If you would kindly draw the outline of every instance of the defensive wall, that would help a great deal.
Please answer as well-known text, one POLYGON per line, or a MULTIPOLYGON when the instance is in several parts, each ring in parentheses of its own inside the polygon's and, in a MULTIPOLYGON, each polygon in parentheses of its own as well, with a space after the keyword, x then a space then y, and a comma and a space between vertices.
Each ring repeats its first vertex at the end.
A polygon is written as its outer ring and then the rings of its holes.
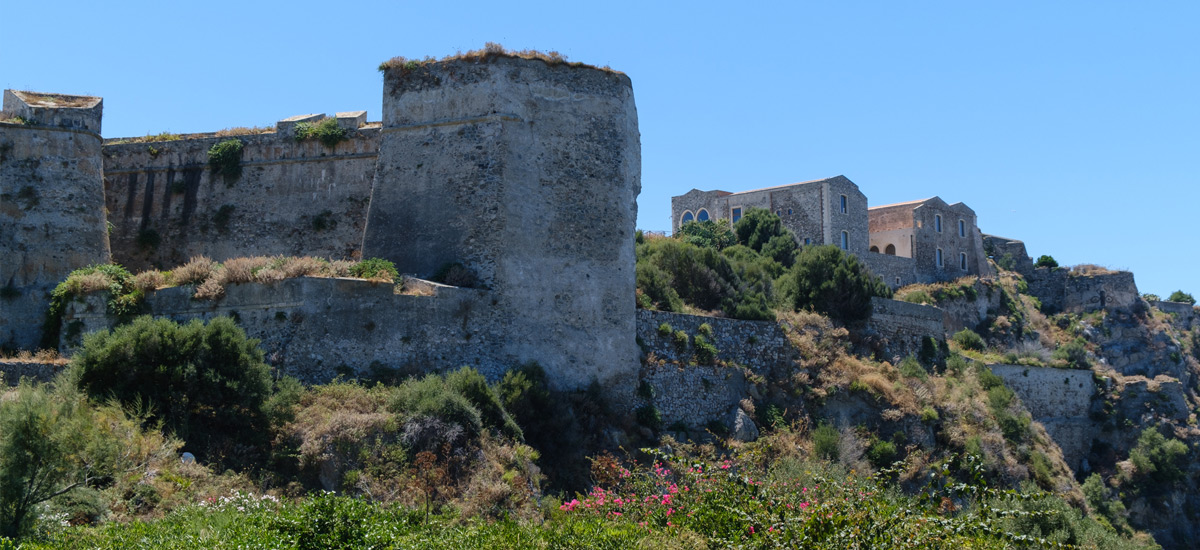
POLYGON ((205 136, 158 142, 111 142, 103 146, 105 195, 112 231, 110 236, 114 261, 132 270, 173 267, 187 262, 190 257, 203 254, 219 262, 234 257, 264 255, 308 255, 337 259, 357 257, 361 247, 379 145, 380 128, 345 128, 346 139, 329 148, 316 140, 297 141, 282 121, 277 132, 223 137, 205 136), (228 178, 210 169, 207 152, 213 145, 233 138, 243 142, 240 177, 228 178))
POLYGON ((1093 399, 1097 395, 1093 372, 1089 370, 1076 370, 1016 365, 990 365, 992 372, 1002 378, 1006 384, 1022 401, 1034 420, 1042 423, 1049 435, 1062 450, 1066 464, 1077 470, 1091 448, 1096 425, 1089 415, 1093 399))
POLYGON ((945 341, 944 313, 936 307, 874 297, 871 299, 872 314, 867 323, 868 332, 881 338, 880 349, 886 360, 896 363, 909 355, 918 355, 921 351, 924 339, 932 338, 940 344, 945 341))
POLYGON ((1141 300, 1132 273, 1125 271, 1111 271, 1096 273, 1080 273, 1064 268, 1042 268, 1031 269, 1026 276, 1030 294, 1038 298, 1043 303, 1042 311, 1050 314, 1062 312, 1071 313, 1084 313, 1101 310, 1129 309, 1141 300))

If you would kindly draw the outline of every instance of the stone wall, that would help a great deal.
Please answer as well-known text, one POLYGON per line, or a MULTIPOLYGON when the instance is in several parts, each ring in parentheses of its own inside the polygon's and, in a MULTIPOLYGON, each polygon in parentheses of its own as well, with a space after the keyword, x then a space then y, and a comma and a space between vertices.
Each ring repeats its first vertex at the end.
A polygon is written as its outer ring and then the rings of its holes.
POLYGON ((64 124, 69 127, 0 123, 0 236, 0 309, 0 346, 22 349, 38 348, 50 291, 74 269, 109 261, 110 254, 104 210, 105 198, 102 182, 101 139, 99 135, 99 99, 73 96, 52 96, 85 100, 95 105, 83 115, 74 107, 60 117, 55 108, 24 106, 12 92, 5 92, 5 117, 18 113, 37 117, 36 121, 64 124))
POLYGON ((907 285, 915 283, 915 263, 911 258, 900 256, 884 254, 873 252, 868 252, 860 257, 873 274, 881 277, 883 281, 894 289, 907 285))
POLYGON ((1032 259, 1028 256, 1025 245, 1022 241, 1013 239, 984 234, 982 237, 986 253, 999 263, 1011 261, 1012 265, 1008 267, 1026 276, 1034 269, 1032 259))
MULTIPOLYGON (((437 293, 431 296, 396 295, 393 285, 354 279, 316 278, 294 278, 271 284, 248 283, 228 285, 224 297, 217 300, 193 300, 193 286, 167 288, 151 293, 146 298, 146 309, 156 316, 181 321, 233 316, 252 338, 260 339, 268 363, 308 383, 325 383, 341 373, 349 377, 368 376, 381 369, 397 369, 403 372, 418 373, 456 368, 463 365, 474 366, 494 381, 507 370, 535 358, 508 354, 505 344, 511 333, 506 316, 492 308, 493 295, 486 291, 436 285, 437 293)), ((63 318, 63 351, 68 352, 77 345, 83 334, 112 327, 114 319, 106 314, 107 293, 96 293, 70 304, 63 318)), ((557 377, 553 370, 546 369, 551 378, 557 377)))
POLYGON ((1095 426, 1088 416, 1096 390, 1092 370, 1074 370, 1014 365, 991 365, 992 372, 1004 379, 1006 385, 1020 398, 1035 420, 1043 424, 1048 434, 1062 450, 1066 462, 1073 468, 1078 468, 1091 447, 1095 426))
POLYGON ((1149 301, 1148 303, 1152 306, 1167 314, 1171 315, 1173 324, 1178 328, 1182 330, 1190 330, 1197 324, 1200 319, 1200 313, 1197 307, 1189 303, 1162 301, 1149 301))
POLYGON ((502 354, 538 360, 561 386, 582 387, 594 380, 631 387, 636 378, 634 240, 637 195, 640 191, 640 138, 630 78, 622 74, 593 68, 548 64, 540 60, 493 56, 480 60, 457 60, 385 70, 383 125, 379 160, 362 254, 393 260, 401 271, 427 277, 449 263, 461 263, 492 291, 490 308, 509 322, 502 354))
POLYGON ((1106 273, 1086 274, 1076 273, 1064 268, 1035 268, 1026 277, 1030 294, 1038 298, 1043 304, 1043 311, 1049 314, 1062 312, 1073 313, 1083 313, 1102 310, 1129 309, 1141 300, 1132 273, 1124 271, 1111 271, 1106 273))
POLYGON ((637 313, 637 338, 644 354, 653 353, 656 358, 670 362, 687 365, 694 362, 694 339, 703 324, 708 324, 712 332, 711 341, 718 351, 715 359, 755 370, 763 370, 778 364, 789 363, 797 358, 795 350, 778 324, 772 321, 752 321, 701 316, 639 309, 637 313), (673 332, 681 330, 688 335, 688 344, 680 348, 674 341, 673 332), (670 327, 671 332, 663 335, 658 328, 665 323, 670 327))
POLYGON ((884 339, 881 343, 887 360, 896 362, 908 355, 915 355, 919 353, 924 339, 931 337, 940 342, 945 341, 945 333, 943 325, 943 312, 935 307, 875 297, 871 299, 872 303, 872 314, 867 324, 868 331, 884 339))
POLYGON ((950 205, 934 196, 913 209, 914 227, 914 247, 913 256, 918 280, 922 282, 947 281, 970 275, 990 275, 983 250, 982 237, 977 228, 975 212, 961 203, 950 205), (940 249, 942 258, 940 265, 937 256, 940 249), (963 226, 960 231, 959 221, 963 226))
POLYGON ((151 143, 122 143, 115 139, 104 146, 104 175, 114 260, 134 271, 152 267, 168 269, 186 262, 191 256, 204 255, 219 261, 234 257, 261 255, 307 255, 346 260, 359 254, 374 175, 379 142, 378 128, 348 129, 347 139, 331 149, 314 140, 299 142, 286 132, 223 137, 210 136, 151 143), (243 141, 242 176, 228 180, 208 167, 208 149, 227 138, 243 141))
POLYGON ((704 428, 709 422, 726 420, 730 414, 748 394, 748 386, 743 369, 720 366, 710 366, 662 364, 644 366, 641 375, 641 383, 651 388, 652 394, 646 401, 657 409, 661 415, 664 428, 674 428, 681 424, 694 428, 704 428))
POLYGON ((40 383, 50 382, 61 372, 65 370, 68 364, 66 361, 47 362, 41 361, 25 361, 13 359, 0 360, 0 379, 9 386, 15 386, 24 379, 40 383))

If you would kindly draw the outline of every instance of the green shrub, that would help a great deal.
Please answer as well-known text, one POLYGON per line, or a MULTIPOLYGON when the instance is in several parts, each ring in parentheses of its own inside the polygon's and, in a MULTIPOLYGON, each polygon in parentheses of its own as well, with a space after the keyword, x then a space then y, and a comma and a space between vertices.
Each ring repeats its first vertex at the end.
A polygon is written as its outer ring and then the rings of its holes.
POLYGON ((917 378, 923 380, 928 379, 928 373, 923 365, 914 357, 910 355, 903 359, 897 367, 903 376, 911 378, 917 378))
POLYGON ((799 247, 794 236, 791 231, 784 227, 779 216, 765 209, 757 208, 748 208, 744 214, 734 225, 733 229, 739 243, 746 246, 754 251, 769 257, 785 267, 789 267, 794 263, 795 254, 799 247))
POLYGON ((978 370, 978 379, 981 386, 984 390, 990 390, 996 387, 1000 387, 1004 385, 1003 379, 999 376, 993 373, 990 368, 980 367, 978 370))
POLYGON ((689 336, 684 330, 676 330, 673 334, 672 340, 677 352, 682 353, 686 350, 689 342, 689 336))
POLYGON ((846 322, 864 321, 871 313, 871 296, 891 297, 891 289, 880 279, 872 275, 858 260, 854 255, 846 253, 835 245, 803 247, 798 255, 794 266, 786 275, 793 298, 793 307, 798 310, 812 310, 846 322))
POLYGON ((1083 369, 1089 368, 1088 351, 1087 353, 1086 342, 1082 337, 1077 337, 1072 341, 1058 347, 1052 354, 1052 358, 1066 361, 1071 368, 1083 369))
POLYGON ((1053 469, 1049 458, 1043 452, 1034 450, 1031 454, 1030 459, 1030 469, 1032 473, 1032 477, 1042 488, 1047 489, 1053 488, 1053 469))
POLYGON ((1167 301, 1174 302, 1187 303, 1195 306, 1196 300, 1190 293, 1186 293, 1181 290, 1177 290, 1170 294, 1167 301))
POLYGON ((309 122, 301 122, 295 125, 295 140, 299 142, 311 139, 319 140, 326 147, 332 149, 340 142, 348 139, 347 135, 347 131, 339 126, 335 118, 326 118, 317 123, 309 122))
POLYGON ((398 270, 393 262, 379 258, 368 258, 356 263, 350 267, 350 272, 353 276, 366 279, 385 278, 394 281, 399 278, 398 270))
POLYGON ((465 396, 450 386, 445 377, 433 373, 421 378, 407 381, 395 390, 389 408, 407 420, 430 418, 462 427, 468 439, 476 439, 485 428, 483 416, 477 407, 465 396))
POLYGON ((1167 438, 1154 427, 1144 429, 1139 437, 1137 445, 1130 452, 1130 459, 1136 469, 1139 476, 1158 484, 1170 484, 1183 478, 1184 472, 1181 466, 1182 460, 1188 455, 1188 448, 1186 444, 1174 438, 1167 438))
POLYGON ((241 160, 245 143, 238 139, 228 139, 215 144, 208 150, 208 162, 213 172, 222 175, 228 184, 240 177, 242 170, 241 160))
POLYGON ((828 423, 822 422, 817 428, 812 431, 812 437, 814 454, 818 457, 833 461, 838 459, 840 453, 839 449, 840 435, 839 431, 828 423))
POLYGON ((649 428, 656 430, 660 428, 662 423, 662 417, 660 411, 652 405, 644 405, 635 410, 635 417, 638 423, 649 428))
POLYGON ((954 334, 952 338, 954 342, 958 344, 963 349, 975 351, 982 351, 985 347, 985 342, 981 336, 968 328, 965 328, 954 334))
POLYGON ((889 441, 879 440, 871 444, 866 454, 869 461, 877 468, 881 468, 889 466, 896 460, 898 452, 895 444, 889 441))
POLYGON ((679 240, 697 247, 720 250, 733 245, 737 242, 737 238, 726 223, 711 219, 709 220, 688 222, 682 225, 676 236, 679 240))
POLYGON ((901 295, 900 300, 911 303, 922 304, 934 304, 935 302, 933 298, 928 293, 923 290, 914 290, 901 295))
POLYGON ((958 354, 953 354, 946 360, 946 368, 948 372, 955 376, 962 376, 970 365, 970 361, 958 354))
POLYGON ((1035 263, 1035 267, 1057 268, 1059 265, 1057 261, 1053 257, 1049 255, 1041 255, 1035 263))
POLYGON ((922 409, 920 416, 921 421, 928 424, 935 422, 939 420, 939 415, 936 409, 930 407, 926 407, 922 409))
POLYGON ((164 428, 184 439, 189 449, 206 460, 215 460, 233 448, 245 444, 258 445, 265 444, 266 402, 271 390, 270 374, 257 340, 251 339, 229 317, 219 317, 207 323, 197 320, 181 325, 169 320, 142 316, 127 325, 87 335, 71 364, 71 376, 78 388, 97 400, 115 399, 124 405, 147 411, 146 422, 161 422, 164 428))
POLYGON ((43 325, 41 348, 56 350, 59 346, 62 316, 69 301, 88 293, 103 290, 111 293, 107 308, 107 314, 123 317, 136 313, 140 308, 144 293, 133 284, 134 277, 122 266, 114 264, 97 264, 75 270, 51 292, 50 302, 43 325), (105 284, 106 288, 97 288, 97 284, 105 284))
POLYGON ((715 361, 718 351, 711 341, 702 334, 697 334, 694 338, 695 357, 698 364, 703 365, 712 365, 715 361))
POLYGON ((509 437, 518 440, 524 439, 521 429, 505 409, 499 396, 487 383, 485 377, 476 370, 469 367, 463 367, 446 375, 446 382, 449 387, 465 397, 479 410, 481 420, 484 426, 496 430, 509 437))
POLYGON ((713 329, 709 323, 702 323, 697 330, 698 333, 708 338, 713 338, 713 329))
POLYGON ((659 335, 663 337, 669 337, 673 334, 673 329, 669 323, 663 322, 658 326, 657 330, 659 335))

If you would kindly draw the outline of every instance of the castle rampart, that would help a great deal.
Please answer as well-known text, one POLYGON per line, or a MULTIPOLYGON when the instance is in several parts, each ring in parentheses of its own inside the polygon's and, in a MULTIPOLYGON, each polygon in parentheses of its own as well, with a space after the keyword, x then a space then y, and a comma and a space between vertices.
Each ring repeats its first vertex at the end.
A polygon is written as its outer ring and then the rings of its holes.
POLYGON ((186 136, 182 139, 158 142, 123 142, 115 139, 104 145, 104 175, 114 261, 131 269, 164 268, 182 264, 194 255, 206 255, 220 262, 231 257, 261 255, 310 255, 329 258, 351 258, 359 253, 379 146, 379 128, 347 129, 345 139, 330 148, 316 140, 297 141, 285 120, 278 132, 233 136, 186 136), (232 139, 242 141, 241 175, 230 179, 209 168, 208 151, 215 144, 232 139))

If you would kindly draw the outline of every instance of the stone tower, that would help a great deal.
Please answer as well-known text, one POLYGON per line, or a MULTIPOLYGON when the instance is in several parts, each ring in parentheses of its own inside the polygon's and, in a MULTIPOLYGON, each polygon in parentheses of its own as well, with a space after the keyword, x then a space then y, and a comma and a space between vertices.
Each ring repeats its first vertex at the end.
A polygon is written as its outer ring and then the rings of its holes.
POLYGON ((402 272, 426 278, 450 263, 461 263, 495 294, 490 314, 508 330, 503 342, 491 342, 515 361, 539 361, 557 387, 582 387, 595 380, 605 384, 633 384, 636 377, 634 239, 637 195, 640 191, 640 139, 631 83, 624 73, 495 53, 423 64, 399 64, 385 69, 383 135, 363 245, 363 256, 391 259, 402 272))
POLYGON ((5 90, 0 118, 0 288, 0 346, 29 350, 38 347, 49 292, 74 269, 110 261, 103 185, 100 129, 102 109, 101 98, 5 90))

